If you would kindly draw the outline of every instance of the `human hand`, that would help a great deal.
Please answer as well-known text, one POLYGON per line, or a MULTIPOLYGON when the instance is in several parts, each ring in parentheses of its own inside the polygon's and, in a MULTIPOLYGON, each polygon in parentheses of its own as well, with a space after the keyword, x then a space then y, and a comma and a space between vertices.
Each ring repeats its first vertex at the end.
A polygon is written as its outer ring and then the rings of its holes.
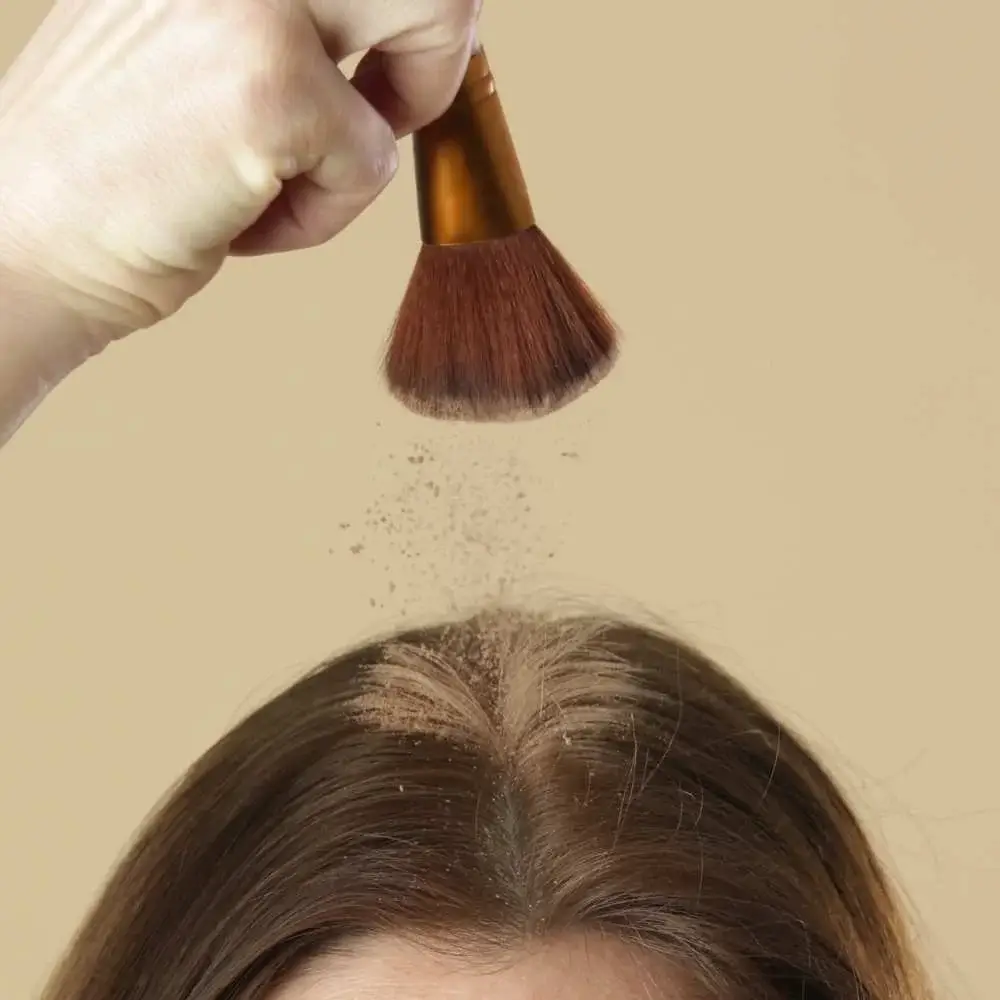
POLYGON ((472 47, 479 0, 60 0, 0 84, 0 278, 17 286, 21 302, 43 301, 50 325, 56 308, 67 322, 57 339, 67 342, 67 327, 75 324, 77 353, 99 351, 111 340, 170 315, 211 279, 229 254, 260 254, 319 245, 335 235, 368 205, 392 177, 397 163, 396 138, 443 113, 458 87, 472 47), (337 61, 367 50, 352 83, 338 70, 337 61))

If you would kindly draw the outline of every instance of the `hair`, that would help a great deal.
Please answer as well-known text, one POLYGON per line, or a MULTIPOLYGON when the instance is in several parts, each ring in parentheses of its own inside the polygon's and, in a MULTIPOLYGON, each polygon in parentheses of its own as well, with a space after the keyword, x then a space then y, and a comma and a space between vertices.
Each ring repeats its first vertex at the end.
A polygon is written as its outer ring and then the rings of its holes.
POLYGON ((616 619, 488 610, 465 620, 399 633, 333 658, 247 717, 201 757, 149 822, 108 883, 48 987, 47 1000, 261 1000, 309 961, 361 936, 391 932, 472 955, 562 933, 593 929, 678 961, 713 995, 770 1000, 921 1000, 930 996, 887 878, 842 794, 804 745, 738 684, 694 649, 653 629, 616 619))

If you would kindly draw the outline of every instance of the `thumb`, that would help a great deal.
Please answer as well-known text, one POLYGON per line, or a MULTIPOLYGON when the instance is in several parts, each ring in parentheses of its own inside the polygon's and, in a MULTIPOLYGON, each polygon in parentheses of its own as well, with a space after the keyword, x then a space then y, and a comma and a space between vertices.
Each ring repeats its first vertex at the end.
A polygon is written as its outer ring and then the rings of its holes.
POLYGON ((399 159, 394 131, 324 53, 315 60, 316 69, 297 109, 299 120, 312 123, 304 129, 290 160, 294 165, 277 196, 256 221, 231 243, 230 252, 235 255, 259 255, 314 247, 329 241, 365 210, 394 176, 399 159))

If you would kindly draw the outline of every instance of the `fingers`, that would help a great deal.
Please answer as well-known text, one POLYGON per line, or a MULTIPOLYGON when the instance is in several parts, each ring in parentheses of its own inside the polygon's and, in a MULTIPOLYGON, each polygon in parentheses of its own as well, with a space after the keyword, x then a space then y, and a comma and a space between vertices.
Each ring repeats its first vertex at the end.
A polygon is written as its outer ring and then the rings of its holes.
POLYGON ((474 38, 471 32, 454 49, 431 49, 411 48, 414 43, 409 38, 387 43, 382 47, 370 49, 360 63, 352 81, 357 89, 390 125, 398 138, 404 136, 436 119, 447 109, 454 97, 467 66, 474 38))
POLYGON ((304 80, 302 92, 294 105, 295 110, 285 153, 277 159, 286 163, 283 188, 261 216, 231 244, 230 252, 237 255, 255 255, 307 248, 323 244, 340 232, 372 202, 394 176, 398 160, 395 138, 385 119, 357 91, 325 54, 317 51, 311 77, 304 80))
POLYGON ((281 104, 295 110, 284 133, 285 148, 271 160, 285 164, 280 192, 257 220, 231 244, 231 254, 254 255, 318 246, 337 234, 373 201, 393 176, 398 162, 395 139, 437 118, 449 106, 462 80, 474 42, 479 0, 310 0, 313 42, 296 47, 295 60, 297 85, 281 104), (351 82, 346 79, 335 62, 359 50, 367 53, 351 82))
POLYGON ((453 99, 466 69, 475 38, 475 27, 482 0, 363 0, 345 5, 341 0, 310 0, 313 16, 335 59, 359 52, 367 52, 354 77, 355 86, 392 126, 397 135, 403 135, 441 116, 453 99))

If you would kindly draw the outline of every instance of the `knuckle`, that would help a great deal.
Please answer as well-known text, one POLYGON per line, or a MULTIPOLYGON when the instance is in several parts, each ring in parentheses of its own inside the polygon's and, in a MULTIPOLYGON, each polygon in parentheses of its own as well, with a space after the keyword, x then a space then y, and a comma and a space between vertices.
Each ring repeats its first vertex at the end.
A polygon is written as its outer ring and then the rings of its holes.
POLYGON ((360 208, 370 203, 387 185, 395 175, 398 165, 398 150, 391 131, 384 131, 380 128, 361 128, 362 122, 355 122, 350 134, 343 135, 335 148, 330 150, 317 167, 314 178, 320 186, 330 192, 340 205, 360 208))
POLYGON ((465 28, 472 25, 478 17, 481 6, 482 0, 449 0, 448 5, 450 18, 453 24, 461 28, 465 28))
MULTIPOLYGON (((310 242, 315 245, 324 243, 335 237, 354 219, 373 203, 396 172, 397 158, 396 150, 392 148, 377 155, 351 157, 349 163, 329 164, 332 168, 324 180, 324 186, 328 189, 330 197, 327 210, 316 214, 309 222, 310 242)), ((333 155, 332 160, 339 159, 333 155)))
POLYGON ((447 23, 453 42, 464 42, 474 28, 477 22, 481 5, 481 0, 452 0, 450 13, 447 23))
POLYGON ((437 0, 427 11, 420 38, 424 43, 436 48, 448 49, 465 42, 470 32, 477 22, 482 0, 437 0))
POLYGON ((373 197, 382 191, 393 178, 398 168, 398 149, 390 131, 369 145, 366 150, 366 154, 358 158, 354 185, 361 196, 367 194, 373 197))

